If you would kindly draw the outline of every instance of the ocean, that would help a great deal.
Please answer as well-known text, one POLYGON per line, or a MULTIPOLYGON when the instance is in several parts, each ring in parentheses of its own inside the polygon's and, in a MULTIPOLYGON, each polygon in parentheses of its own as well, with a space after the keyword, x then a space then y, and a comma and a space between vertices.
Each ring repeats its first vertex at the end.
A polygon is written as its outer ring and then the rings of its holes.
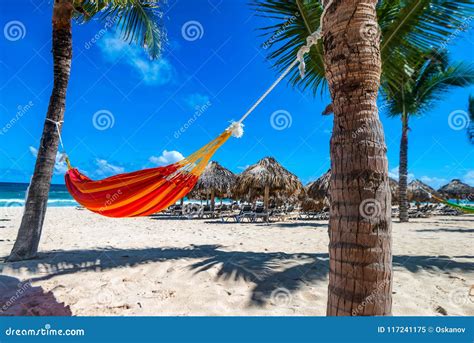
MULTIPOLYGON (((0 207, 8 206, 19 207, 24 206, 27 188, 28 188, 28 184, 24 183, 16 183, 0 182, 0 207)), ((69 193, 65 185, 53 184, 51 187, 48 202, 48 206, 55 207, 77 206, 78 204, 69 193)), ((189 200, 185 197, 185 203, 191 202, 194 203, 206 203, 203 201, 189 200)), ((467 205, 474 205, 474 201, 461 201, 462 204, 467 205)), ((223 203, 229 204, 233 201, 229 199, 223 199, 223 203)), ((220 203, 220 199, 216 198, 216 203, 220 203)), ((456 200, 451 200, 456 204, 456 200)))
MULTIPOLYGON (((25 202, 26 192, 29 184, 23 183, 12 183, 0 182, 0 207, 9 206, 15 207, 19 207, 24 206, 25 202)), ((70 206, 74 206, 79 205, 71 196, 68 192, 65 185, 52 184, 50 190, 48 204, 48 206, 59 207, 70 206)))
MULTIPOLYGON (((0 182, 0 207, 10 206, 15 207, 19 207, 24 206, 27 188, 28 188, 28 184, 24 183, 14 183, 0 182)), ((67 190, 65 185, 54 184, 51 185, 48 202, 48 206, 55 207, 77 206, 79 205, 72 197, 67 190)), ((194 203, 202 203, 199 201, 192 201, 185 198, 185 203, 191 202, 194 203)), ((231 199, 223 199, 223 203, 231 204, 231 199)), ((220 198, 216 198, 216 203, 220 202, 220 198)), ((205 201, 201 202, 205 204, 205 201)))

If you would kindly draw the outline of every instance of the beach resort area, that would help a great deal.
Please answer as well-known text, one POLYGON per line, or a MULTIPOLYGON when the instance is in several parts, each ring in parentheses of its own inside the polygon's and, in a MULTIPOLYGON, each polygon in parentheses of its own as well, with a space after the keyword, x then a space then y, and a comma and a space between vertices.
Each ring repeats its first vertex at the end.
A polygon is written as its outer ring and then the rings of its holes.
MULTIPOLYGON (((214 206, 204 197, 203 201, 179 203, 162 213, 140 218, 109 218, 98 215, 76 206, 49 208, 45 219, 39 256, 35 260, 2 264, 2 301, 7 304, 14 299, 3 315, 153 316, 324 316, 326 310, 329 264, 328 208, 316 208, 319 203, 311 198, 286 207, 277 206, 265 211, 263 203, 234 205, 227 200, 221 205, 219 200, 214 206)), ((442 204, 413 202, 408 223, 399 223, 397 206, 393 206, 393 314, 397 316, 474 316, 474 262, 471 251, 474 234, 474 217, 442 204)), ((22 215, 22 208, 10 207, 2 213, 0 255, 7 257, 13 246, 22 215)), ((327 173, 305 189, 323 202, 328 178, 327 173)), ((416 188, 410 195, 418 194, 420 200, 426 201, 427 194, 416 188)), ((225 179, 206 179, 210 184, 225 184, 225 179)), ((459 184, 455 182, 447 190, 460 191, 459 184)))
MULTIPOLYGON (((192 1, 122 0, 57 0, 51 1, 7 0, 0 3, 0 151, 0 317, 61 316, 102 317, 112 320, 152 316, 142 330, 165 326, 162 316, 183 316, 272 317, 261 322, 286 328, 275 317, 302 317, 306 320, 320 320, 321 328, 343 335, 351 333, 326 324, 335 317, 402 317, 417 325, 409 316, 439 317, 436 323, 460 324, 458 339, 467 339, 464 320, 474 315, 474 124, 473 1, 311 0, 192 1)), ((128 326, 118 320, 113 327, 102 324, 89 337, 106 330, 118 336, 128 326)), ((379 322, 365 322, 364 328, 374 333, 379 322)), ((236 331, 247 335, 247 323, 236 331)), ((202 333, 214 332, 214 328, 203 326, 202 333)), ((286 332, 304 332, 289 326, 286 332)))

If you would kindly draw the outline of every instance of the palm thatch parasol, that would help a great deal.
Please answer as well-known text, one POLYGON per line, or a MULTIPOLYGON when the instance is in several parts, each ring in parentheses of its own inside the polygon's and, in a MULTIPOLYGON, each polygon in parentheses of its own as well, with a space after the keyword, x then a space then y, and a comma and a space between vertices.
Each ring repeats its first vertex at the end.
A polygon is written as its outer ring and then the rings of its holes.
POLYGON ((215 197, 217 196, 221 198, 231 195, 231 190, 235 184, 236 180, 236 175, 229 170, 223 167, 218 163, 212 160, 206 167, 192 191, 190 193, 191 198, 207 198, 210 196, 212 210, 214 209, 215 201, 215 197))
POLYGON ((293 174, 283 167, 272 157, 265 157, 257 163, 249 167, 237 177, 236 187, 234 189, 233 194, 238 197, 250 201, 255 199, 264 194, 264 206, 268 208, 270 195, 278 197, 284 196, 289 197, 297 195, 303 188, 303 187, 297 176, 293 174))
POLYGON ((474 187, 472 187, 458 179, 454 179, 447 184, 441 187, 438 191, 440 193, 446 198, 455 199, 474 199, 474 187))
POLYGON ((310 183, 305 187, 306 195, 311 198, 318 201, 324 202, 328 202, 329 196, 329 187, 331 175, 331 170, 329 169, 328 171, 316 180, 310 183))
POLYGON ((301 201, 301 210, 304 212, 319 212, 323 210, 326 206, 325 202, 319 201, 311 198, 307 198, 301 201))
MULTIPOLYGON (((308 184, 305 188, 305 192, 308 197, 321 202, 328 204, 330 196, 329 188, 331 176, 331 170, 329 169, 328 171, 316 180, 308 184)), ((389 185, 392 196, 392 203, 398 203, 399 194, 398 182, 390 177, 389 180, 389 185)))
POLYGON ((389 178, 389 185, 391 193, 392 200, 392 204, 398 204, 399 202, 399 186, 398 182, 394 179, 393 178, 389 178))
POLYGON ((431 187, 427 185, 419 180, 412 180, 408 185, 407 190, 408 200, 416 202, 431 202, 432 200, 431 194, 437 195, 439 196, 437 192, 431 187))

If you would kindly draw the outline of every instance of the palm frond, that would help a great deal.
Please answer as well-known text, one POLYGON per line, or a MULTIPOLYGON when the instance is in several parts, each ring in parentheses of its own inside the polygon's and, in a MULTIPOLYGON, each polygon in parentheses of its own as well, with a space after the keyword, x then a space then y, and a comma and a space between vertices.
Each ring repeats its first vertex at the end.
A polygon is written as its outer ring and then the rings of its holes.
POLYGON ((167 39, 160 24, 162 16, 160 9, 159 0, 76 0, 75 7, 79 7, 83 10, 79 12, 76 17, 78 21, 86 22, 96 16, 101 20, 107 21, 109 23, 114 23, 121 33, 122 38, 127 42, 134 43, 146 48, 151 58, 156 58, 160 55, 163 43, 167 39))
MULTIPOLYGON (((382 83, 396 88, 405 79, 404 70, 400 66, 417 64, 420 52, 433 49, 441 51, 466 29, 474 15, 474 0, 458 0, 454 1, 440 0, 379 0, 377 7, 377 12, 381 35, 382 83)), ((318 0, 255 0, 253 5, 260 15, 274 21, 273 25, 261 28, 262 34, 271 43, 264 46, 269 49, 268 57, 279 71, 284 70, 293 60, 299 47, 304 43, 307 36, 318 28, 322 9, 318 0), (295 17, 288 26, 287 21, 294 16, 295 17)), ((295 86, 312 89, 314 93, 325 84, 322 43, 320 42, 307 57, 307 63, 308 71, 305 79, 301 80, 296 71, 291 74, 290 82, 295 86)))
POLYGON ((385 0, 379 2, 378 11, 378 18, 381 31, 381 55, 384 71, 384 77, 387 82, 398 84, 403 81, 397 70, 400 59, 413 65, 418 57, 416 52, 429 50, 442 52, 462 31, 467 29, 474 13, 474 2, 470 0, 458 0, 454 1, 438 0, 413 0, 409 1, 395 0, 385 0))
MULTIPOLYGON (((291 1, 285 0, 257 0, 251 6, 258 12, 260 16, 268 18, 274 22, 272 25, 260 28, 261 35, 267 39, 262 45, 263 48, 269 50, 268 57, 278 71, 283 71, 293 62, 300 47, 305 44, 307 37, 312 33, 318 29, 322 12, 322 8, 319 2, 314 0, 295 0, 291 1)), ((293 86, 299 87, 303 90, 309 88, 315 93, 319 89, 323 90, 325 85, 322 41, 319 41, 317 45, 312 48, 310 52, 306 57, 306 77, 301 79, 297 70, 292 71, 289 78, 289 83, 293 86)))
POLYGON ((432 50, 421 55, 420 60, 417 65, 408 67, 412 73, 394 88, 390 83, 383 86, 383 96, 387 100, 389 116, 396 116, 404 112, 413 115, 421 115, 432 108, 433 104, 443 99, 447 92, 454 87, 465 87, 474 84, 474 64, 458 63, 450 64, 446 52, 439 52, 432 50))

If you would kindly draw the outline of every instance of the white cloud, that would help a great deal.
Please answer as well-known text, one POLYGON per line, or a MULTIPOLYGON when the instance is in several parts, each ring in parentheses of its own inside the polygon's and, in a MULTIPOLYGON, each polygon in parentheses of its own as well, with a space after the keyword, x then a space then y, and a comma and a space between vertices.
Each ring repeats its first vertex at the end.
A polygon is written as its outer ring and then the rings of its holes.
POLYGON ((448 181, 448 180, 444 178, 432 177, 427 176, 423 176, 419 179, 423 182, 427 184, 435 189, 439 189, 441 186, 445 185, 448 181))
POLYGON ((131 45, 123 41, 119 36, 115 35, 116 36, 107 36, 99 42, 99 46, 105 58, 110 61, 115 63, 118 59, 121 63, 125 63, 132 67, 136 73, 140 76, 144 83, 150 85, 162 85, 170 83, 175 76, 175 70, 169 61, 165 58, 161 58, 157 60, 151 60, 141 46, 131 45))
POLYGON ((109 175, 113 175, 122 173, 125 171, 123 167, 116 166, 112 164, 110 164, 107 160, 103 159, 97 159, 96 158, 95 163, 97 165, 98 169, 96 169, 95 174, 102 176, 109 175))
POLYGON ((187 104, 191 109, 195 109, 207 104, 211 102, 208 95, 198 93, 194 93, 189 95, 185 98, 186 105, 187 104))
POLYGON ((463 177, 463 181, 471 186, 474 186, 474 170, 469 170, 463 177))
POLYGON ((164 150, 162 154, 159 156, 151 156, 149 159, 150 162, 156 165, 160 166, 172 164, 179 161, 183 159, 184 157, 180 152, 176 151, 170 151, 164 150))
MULTIPOLYGON (((54 173, 56 175, 62 175, 66 173, 68 169, 63 154, 59 152, 57 152, 55 160, 54 173)), ((36 158, 38 154, 38 150, 32 146, 30 146, 29 149, 30 153, 36 158)))

